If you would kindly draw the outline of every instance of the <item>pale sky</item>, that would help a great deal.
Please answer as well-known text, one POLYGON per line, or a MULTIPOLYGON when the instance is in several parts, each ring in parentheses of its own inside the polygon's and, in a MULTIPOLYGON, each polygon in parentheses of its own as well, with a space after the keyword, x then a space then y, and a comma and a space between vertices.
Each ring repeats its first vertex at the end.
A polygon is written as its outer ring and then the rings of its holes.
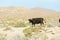
POLYGON ((0 7, 18 7, 22 6, 20 7, 32 8, 36 7, 45 8, 53 10, 60 11, 60 0, 0 0, 0 7))

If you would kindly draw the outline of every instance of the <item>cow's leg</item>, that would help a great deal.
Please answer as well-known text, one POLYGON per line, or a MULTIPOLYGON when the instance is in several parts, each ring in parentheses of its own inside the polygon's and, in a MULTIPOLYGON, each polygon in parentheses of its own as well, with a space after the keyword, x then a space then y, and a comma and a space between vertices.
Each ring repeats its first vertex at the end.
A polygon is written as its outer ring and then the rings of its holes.
POLYGON ((34 26, 35 28, 35 23, 34 26))
POLYGON ((35 24, 32 23, 32 27, 35 27, 35 24))
POLYGON ((41 26, 45 24, 44 23, 40 23, 41 26))
POLYGON ((34 32, 34 30, 35 24, 32 24, 32 29, 33 27, 32 32, 34 32))

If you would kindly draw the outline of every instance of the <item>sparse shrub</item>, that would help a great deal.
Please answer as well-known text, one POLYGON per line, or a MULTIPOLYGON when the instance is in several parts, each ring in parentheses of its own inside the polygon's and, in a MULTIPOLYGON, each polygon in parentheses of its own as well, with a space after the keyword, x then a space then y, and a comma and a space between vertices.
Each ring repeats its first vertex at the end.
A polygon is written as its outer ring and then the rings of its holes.
POLYGON ((25 22, 15 22, 17 23, 13 26, 16 27, 24 27, 27 26, 23 23, 25 22))
POLYGON ((32 32, 31 28, 28 28, 23 31, 26 37, 30 37, 31 36, 31 32, 32 32))
POLYGON ((13 26, 15 25, 15 22, 9 22, 8 25, 13 26))
POLYGON ((7 27, 3 30, 6 31, 11 30, 11 28, 9 27, 7 27))
POLYGON ((8 25, 15 27, 25 27, 26 25, 24 20, 23 19, 11 18, 7 18, 8 22, 9 21, 8 25))
POLYGON ((40 29, 37 27, 33 27, 35 28, 31 27, 29 28, 28 28, 23 31, 26 37, 31 37, 32 33, 31 35, 32 32, 37 33, 38 33, 40 29))

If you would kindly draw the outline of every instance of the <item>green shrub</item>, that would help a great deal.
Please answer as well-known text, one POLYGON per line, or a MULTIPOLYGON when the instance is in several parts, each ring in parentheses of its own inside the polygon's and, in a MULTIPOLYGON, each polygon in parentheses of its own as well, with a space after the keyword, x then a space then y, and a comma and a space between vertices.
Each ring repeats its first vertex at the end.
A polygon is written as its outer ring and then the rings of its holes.
POLYGON ((32 32, 32 29, 30 28, 28 28, 23 31, 26 37, 30 37, 32 32))
POLYGON ((40 28, 36 27, 32 28, 34 27, 29 27, 31 28, 28 28, 23 31, 26 37, 31 37, 32 33, 31 35, 32 32, 37 33, 39 32, 40 28))

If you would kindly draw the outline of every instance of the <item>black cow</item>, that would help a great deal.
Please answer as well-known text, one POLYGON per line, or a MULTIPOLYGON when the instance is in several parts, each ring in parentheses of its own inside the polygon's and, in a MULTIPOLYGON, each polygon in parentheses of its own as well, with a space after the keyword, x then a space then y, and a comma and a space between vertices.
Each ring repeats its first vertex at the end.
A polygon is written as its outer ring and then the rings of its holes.
POLYGON ((60 18, 59 21, 60 23, 60 18))
POLYGON ((33 23, 31 24, 35 26, 35 24, 40 24, 38 23, 43 24, 44 24, 43 20, 44 22, 44 18, 33 18, 28 20, 30 21, 28 22, 33 23))

